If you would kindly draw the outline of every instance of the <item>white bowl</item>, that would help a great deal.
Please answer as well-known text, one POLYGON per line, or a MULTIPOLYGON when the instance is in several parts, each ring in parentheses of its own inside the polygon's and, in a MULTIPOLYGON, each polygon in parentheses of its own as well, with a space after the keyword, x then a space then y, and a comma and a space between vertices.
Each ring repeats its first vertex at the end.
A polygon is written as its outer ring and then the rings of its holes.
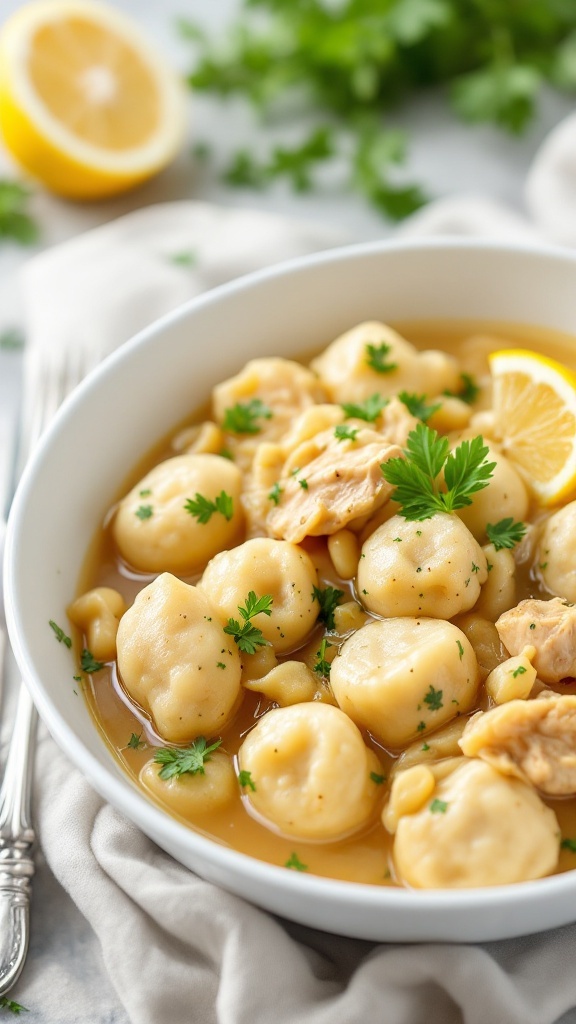
POLYGON ((576 334, 576 257, 561 251, 500 246, 471 241, 435 241, 367 244, 309 257, 251 275, 190 302, 143 331, 96 370, 65 403, 28 466, 13 505, 6 546, 5 582, 8 625, 17 660, 40 712, 54 738, 99 793, 178 860, 207 879, 277 914, 324 930, 372 940, 413 941, 439 940, 476 941, 505 938, 561 925, 576 919, 576 871, 517 885, 458 891, 413 891, 327 880, 275 867, 231 850, 184 827, 148 800, 119 768, 104 744, 82 699, 70 699, 70 689, 61 683, 76 671, 71 652, 54 642, 47 620, 65 621, 65 608, 76 589, 79 572, 88 544, 117 490, 143 453, 205 399, 211 387, 255 356, 309 354, 360 320, 451 319, 495 320, 544 326, 576 334))

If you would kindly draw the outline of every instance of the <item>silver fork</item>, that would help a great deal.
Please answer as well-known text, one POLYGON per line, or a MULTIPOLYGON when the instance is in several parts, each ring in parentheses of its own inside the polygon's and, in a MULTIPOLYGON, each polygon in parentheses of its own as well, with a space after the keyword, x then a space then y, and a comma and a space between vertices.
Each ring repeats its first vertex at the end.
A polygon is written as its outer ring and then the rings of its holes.
MULTIPOLYGON (((15 717, 0 794, 0 997, 10 990, 20 976, 28 952, 32 879, 35 868, 33 854, 36 838, 31 815, 31 793, 37 713, 27 687, 21 681, 19 690, 15 717)), ((44 353, 40 348, 31 351, 25 365, 24 400, 18 467, 22 470, 36 443, 63 400, 99 360, 97 353, 87 351, 80 345, 72 351, 52 351, 44 353)))

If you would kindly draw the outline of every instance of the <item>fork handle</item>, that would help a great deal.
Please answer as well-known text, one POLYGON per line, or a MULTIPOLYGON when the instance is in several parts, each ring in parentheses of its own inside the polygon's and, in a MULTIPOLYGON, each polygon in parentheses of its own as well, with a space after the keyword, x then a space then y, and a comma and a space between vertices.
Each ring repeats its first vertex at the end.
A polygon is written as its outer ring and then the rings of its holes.
POLYGON ((33 755, 33 743, 37 721, 36 710, 27 688, 22 684, 19 692, 18 703, 2 787, 0 791, 0 997, 12 987, 21 973, 28 951, 31 887, 31 881, 35 868, 32 852, 35 842, 35 834, 31 825, 30 801, 33 755))

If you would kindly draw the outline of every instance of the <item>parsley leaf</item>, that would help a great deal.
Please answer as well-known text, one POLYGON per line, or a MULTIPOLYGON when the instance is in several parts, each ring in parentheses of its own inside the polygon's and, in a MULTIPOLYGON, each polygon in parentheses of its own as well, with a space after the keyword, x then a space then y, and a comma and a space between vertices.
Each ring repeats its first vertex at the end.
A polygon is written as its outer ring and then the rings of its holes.
POLYGON ((457 393, 446 389, 443 394, 450 397, 456 397, 469 404, 473 404, 480 392, 480 389, 470 374, 464 372, 460 374, 461 383, 461 388, 457 393))
POLYGON ((346 424, 340 424, 335 427, 334 434, 335 438, 339 441, 348 440, 354 441, 359 431, 359 428, 354 428, 346 424))
POLYGON ((302 863, 296 853, 292 851, 290 858, 286 861, 284 866, 300 872, 308 871, 308 866, 302 863))
POLYGON ((448 807, 448 803, 437 798, 435 798, 431 803, 429 808, 432 813, 446 813, 448 807))
POLYGON ((36 221, 31 217, 26 208, 31 195, 30 190, 24 185, 16 181, 0 179, 0 241, 4 239, 10 239, 22 245, 28 245, 34 243, 40 234, 36 221))
POLYGON ((283 489, 278 480, 273 486, 268 494, 268 499, 272 501, 274 505, 278 505, 280 501, 281 494, 283 493, 283 489))
POLYGON ((443 705, 442 699, 444 691, 435 689, 430 683, 429 689, 422 701, 427 704, 430 710, 435 711, 441 709, 443 705))
POLYGON ((430 405, 426 404, 426 394, 409 393, 406 391, 402 391, 397 394, 398 399, 402 402, 413 416, 425 422, 441 407, 441 403, 437 403, 430 405))
POLYGON ((139 519, 143 521, 152 517, 153 513, 153 507, 150 505, 140 505, 135 512, 135 514, 139 519))
POLYGON ((398 513, 408 520, 421 521, 430 518, 438 511, 451 512, 472 504, 471 495, 487 486, 496 464, 486 462, 488 451, 481 436, 463 441, 453 452, 449 452, 449 441, 424 424, 420 422, 408 436, 405 457, 392 459, 380 466, 385 479, 395 487, 391 497, 402 506, 398 513), (446 490, 440 490, 437 479, 443 469, 446 490))
POLYGON ((527 528, 524 523, 517 521, 515 522, 512 517, 507 517, 494 524, 487 524, 486 531, 488 538, 497 551, 503 549, 511 549, 524 537, 527 528))
POLYGON ((5 996, 1 996, 0 999, 0 1009, 6 1009, 14 1015, 20 1015, 21 1012, 29 1012, 27 1007, 24 1006, 13 1000, 9 999, 5 996))
POLYGON ((5 351, 18 351, 24 348, 25 341, 23 333, 18 328, 14 327, 12 328, 8 328, 0 333, 0 350, 5 351))
POLYGON ((238 434, 258 434, 262 427, 257 423, 257 419, 272 419, 272 411, 259 399, 253 399, 246 403, 237 403, 233 406, 226 409, 222 425, 224 430, 230 432, 238 434))
POLYGON ((241 788, 248 788, 255 793, 256 790, 256 785, 252 779, 250 771, 241 770, 238 775, 238 781, 241 788))
POLYGON ((125 749, 132 749, 137 750, 146 745, 141 739, 142 733, 138 734, 132 733, 129 739, 125 749))
POLYGON ((160 778, 167 780, 188 773, 193 775, 198 774, 205 774, 204 765, 206 761, 210 760, 210 754, 221 746, 222 740, 218 740, 208 747, 205 737, 198 737, 188 748, 169 747, 156 749, 153 761, 162 766, 158 774, 160 778))
POLYGON ((369 344, 365 345, 366 353, 366 361, 367 365, 378 373, 385 374, 392 372, 398 368, 397 363, 387 361, 387 357, 391 350, 391 346, 383 341, 380 345, 369 344))
POLYGON ((259 647, 270 645, 269 641, 265 639, 260 629, 252 625, 250 620, 258 614, 263 613, 270 617, 273 600, 269 594, 258 598, 254 592, 250 591, 244 606, 237 606, 243 622, 231 617, 224 628, 225 633, 232 636, 239 649, 245 653, 254 654, 259 647))
POLYGON ((576 853, 576 839, 568 838, 562 839, 562 840, 560 845, 561 849, 566 849, 573 853, 576 853))
POLYGON ((319 620, 325 623, 328 630, 334 630, 335 626, 334 611, 340 600, 340 598, 344 596, 344 592, 336 588, 329 586, 323 589, 313 586, 312 599, 317 600, 320 606, 319 620))
POLYGON ((91 674, 101 670, 104 666, 104 662, 97 661, 89 650, 85 648, 82 651, 80 661, 81 669, 86 673, 91 674))
POLYGON ((330 678, 331 664, 325 657, 327 648, 333 646, 325 636, 321 642, 320 647, 316 655, 318 659, 312 670, 324 678, 330 678))
POLYGON ((233 498, 222 490, 213 502, 197 492, 194 499, 187 499, 183 508, 202 524, 208 523, 212 515, 216 512, 221 513, 228 522, 233 518, 233 498))
POLYGON ((60 643, 64 643, 66 647, 71 648, 72 644, 72 640, 62 629, 54 620, 49 620, 49 624, 53 631, 57 639, 60 643))
POLYGON ((389 400, 380 394, 376 393, 361 403, 342 403, 341 406, 347 418, 355 418, 363 420, 367 422, 375 422, 379 416, 384 407, 388 404, 389 400))

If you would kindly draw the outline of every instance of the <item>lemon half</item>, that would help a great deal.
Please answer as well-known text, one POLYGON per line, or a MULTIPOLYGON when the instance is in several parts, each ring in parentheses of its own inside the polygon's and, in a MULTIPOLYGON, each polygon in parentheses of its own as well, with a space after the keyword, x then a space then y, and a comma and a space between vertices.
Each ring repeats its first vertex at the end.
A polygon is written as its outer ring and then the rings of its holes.
POLYGON ((75 199, 96 199, 122 192, 147 179, 169 163, 183 142, 185 123, 185 90, 171 69, 165 65, 131 20, 109 5, 91 0, 36 0, 17 11, 0 29, 0 126, 6 147, 19 163, 54 192, 75 199))
POLYGON ((576 494, 576 374, 558 362, 534 352, 522 350, 502 350, 490 355, 489 360, 493 381, 493 402, 495 413, 495 437, 501 444, 503 452, 518 468, 534 495, 545 505, 555 504, 576 494))

